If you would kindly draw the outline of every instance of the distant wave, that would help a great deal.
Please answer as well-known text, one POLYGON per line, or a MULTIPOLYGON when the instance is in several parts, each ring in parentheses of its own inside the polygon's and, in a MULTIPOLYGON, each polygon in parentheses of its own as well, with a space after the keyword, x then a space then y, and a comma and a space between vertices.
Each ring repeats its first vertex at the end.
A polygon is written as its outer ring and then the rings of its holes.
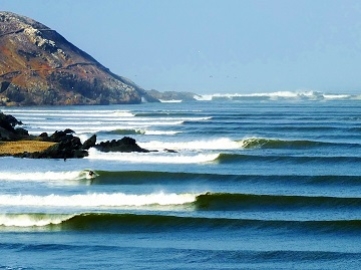
MULTIPOLYGON (((126 129, 116 129, 108 131, 105 131, 104 133, 110 134, 127 135, 144 134, 147 132, 145 130, 133 129, 128 129, 124 128, 126 129)), ((99 132, 102 133, 103 133, 103 132, 99 132)))
POLYGON ((277 139, 259 138, 256 137, 252 138, 248 138, 238 141, 242 147, 247 149, 258 148, 281 148, 302 149, 329 146, 360 146, 360 144, 344 144, 329 142, 320 141, 304 140, 287 140, 277 139))
POLYGON ((202 111, 200 110, 175 110, 171 109, 173 110, 162 110, 142 112, 136 112, 134 115, 139 118, 148 117, 153 117, 157 118, 164 117, 168 117, 172 118, 177 117, 193 117, 195 113, 198 113, 202 111))
POLYGON ((175 164, 193 164, 210 162, 216 160, 220 154, 193 154, 165 153, 161 152, 147 153, 133 153, 111 152, 105 153, 92 148, 89 151, 89 155, 86 159, 93 159, 113 161, 123 162, 138 163, 152 163, 175 164))
POLYGON ((159 101, 162 103, 180 103, 183 101, 181 100, 164 100, 160 99, 159 101))
MULTIPOLYGON (((171 136, 175 135, 179 133, 179 131, 169 131, 155 130, 137 129, 117 129, 113 130, 104 132, 105 133, 109 134, 128 135, 160 135, 171 136)), ((102 132, 100 132, 100 133, 104 133, 102 132)))
POLYGON ((0 216, 0 227, 28 227, 45 226, 51 229, 78 231, 110 232, 133 233, 169 232, 190 231, 204 230, 211 231, 221 231, 225 230, 228 232, 232 231, 259 230, 261 227, 263 232, 267 231, 288 233, 323 234, 330 235, 335 234, 339 236, 340 234, 351 235, 361 232, 361 220, 328 220, 322 221, 314 220, 308 221, 286 220, 267 220, 245 219, 211 218, 163 215, 110 214, 108 213, 80 213, 82 214, 66 215, 38 214, 6 214, 0 216))
POLYGON ((285 155, 258 155, 248 154, 226 153, 221 153, 215 161, 222 163, 227 163, 229 164, 243 162, 260 162, 277 163, 282 164, 280 163, 284 162, 288 164, 303 164, 307 163, 318 164, 339 164, 358 164, 361 160, 361 156, 330 156, 324 155, 314 156, 292 155, 293 156, 285 155))
POLYGON ((226 100, 243 101, 257 101, 290 100, 307 100, 311 101, 316 100, 361 100, 361 95, 341 94, 328 94, 317 91, 277 91, 279 92, 262 93, 258 93, 242 94, 238 93, 232 94, 217 94, 201 95, 193 97, 197 100, 204 101, 226 100))
POLYGON ((185 141, 171 142, 159 141, 139 142, 139 145, 144 148, 149 149, 161 150, 165 149, 182 150, 222 150, 237 149, 241 148, 242 144, 236 141, 232 140, 228 138, 220 138, 218 139, 201 140, 185 141))
POLYGON ((36 109, 38 108, 30 109, 28 108, 20 110, 8 108, 2 110, 7 113, 25 117, 30 115, 31 117, 38 116, 57 117, 55 116, 70 117, 69 119, 78 117, 83 119, 84 118, 86 119, 96 117, 104 118, 105 117, 109 118, 130 117, 134 117, 134 114, 132 112, 125 110, 114 110, 110 111, 102 110, 64 110, 42 109, 36 109))

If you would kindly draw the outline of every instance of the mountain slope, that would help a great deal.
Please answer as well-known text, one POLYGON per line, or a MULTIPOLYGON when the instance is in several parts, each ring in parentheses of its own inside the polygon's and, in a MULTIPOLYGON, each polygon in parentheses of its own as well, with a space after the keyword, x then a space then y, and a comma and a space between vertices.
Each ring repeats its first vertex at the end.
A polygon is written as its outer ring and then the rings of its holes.
POLYGON ((135 84, 129 82, 122 77, 112 73, 89 55, 69 42, 55 31, 44 25, 29 18, 9 12, 0 12, 0 105, 61 105, 84 104, 105 104, 140 103, 143 96, 147 96, 146 92, 135 84))

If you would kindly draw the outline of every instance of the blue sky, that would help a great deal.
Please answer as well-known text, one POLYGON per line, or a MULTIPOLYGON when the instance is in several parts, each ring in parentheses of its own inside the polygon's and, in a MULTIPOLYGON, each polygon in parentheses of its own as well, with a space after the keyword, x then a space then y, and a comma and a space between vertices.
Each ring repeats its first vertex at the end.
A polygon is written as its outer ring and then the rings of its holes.
POLYGON ((361 93, 361 1, 355 0, 178 0, 65 0, 59 1, 37 0, 1 0, 1 10, 13 12, 30 17, 54 29, 75 45, 87 52, 115 73, 129 78, 146 89, 156 89, 162 91, 189 91, 202 94, 209 93, 239 93, 314 90, 329 93, 361 93))

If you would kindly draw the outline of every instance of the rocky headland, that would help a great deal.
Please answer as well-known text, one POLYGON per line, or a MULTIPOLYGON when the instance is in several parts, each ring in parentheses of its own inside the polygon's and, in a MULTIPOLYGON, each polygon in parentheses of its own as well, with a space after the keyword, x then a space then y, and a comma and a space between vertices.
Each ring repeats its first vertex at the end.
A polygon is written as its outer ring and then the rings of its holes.
POLYGON ((25 106, 48 105, 75 105, 98 104, 135 104, 143 102, 158 102, 162 100, 178 100, 187 101, 194 100, 195 93, 170 91, 162 92, 155 90, 145 90, 129 79, 115 74, 101 64, 91 56, 68 41, 61 35, 54 30, 30 18, 9 12, 0 11, 0 106, 25 106))
POLYGON ((82 158, 88 155, 88 150, 93 147, 102 152, 149 152, 149 150, 140 147, 133 138, 125 137, 119 140, 115 140, 97 143, 95 134, 82 143, 78 137, 73 135, 75 131, 68 129, 61 131, 56 131, 52 134, 42 133, 39 136, 29 135, 28 131, 20 127, 23 123, 11 115, 9 115, 0 112, 0 156, 10 156, 26 158, 53 158, 57 159, 82 158))
POLYGON ((148 95, 146 91, 128 79, 114 74, 88 54, 69 42, 62 36, 54 30, 32 19, 9 12, 0 12, 0 105, 10 106, 15 105, 62 105, 85 104, 126 104, 139 103, 144 99, 148 101, 157 101, 156 99, 148 95))

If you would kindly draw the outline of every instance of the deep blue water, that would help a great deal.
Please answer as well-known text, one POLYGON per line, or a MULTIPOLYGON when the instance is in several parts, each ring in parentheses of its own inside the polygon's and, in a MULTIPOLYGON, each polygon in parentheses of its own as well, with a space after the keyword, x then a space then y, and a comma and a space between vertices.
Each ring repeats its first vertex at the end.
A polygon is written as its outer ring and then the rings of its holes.
POLYGON ((266 98, 258 96, 246 99, 235 97, 184 103, 172 103, 104 106, 1 108, 2 112, 16 116, 32 134, 71 128, 83 140, 97 133, 97 142, 131 136, 142 147, 158 151, 149 153, 103 153, 92 150, 86 159, 50 160, 19 159, 8 157, 0 158, 0 269, 346 269, 359 269, 361 265, 361 172, 361 104, 358 98, 314 99, 306 98, 266 98), (85 176, 86 170, 94 170, 98 176, 90 181, 85 176))

